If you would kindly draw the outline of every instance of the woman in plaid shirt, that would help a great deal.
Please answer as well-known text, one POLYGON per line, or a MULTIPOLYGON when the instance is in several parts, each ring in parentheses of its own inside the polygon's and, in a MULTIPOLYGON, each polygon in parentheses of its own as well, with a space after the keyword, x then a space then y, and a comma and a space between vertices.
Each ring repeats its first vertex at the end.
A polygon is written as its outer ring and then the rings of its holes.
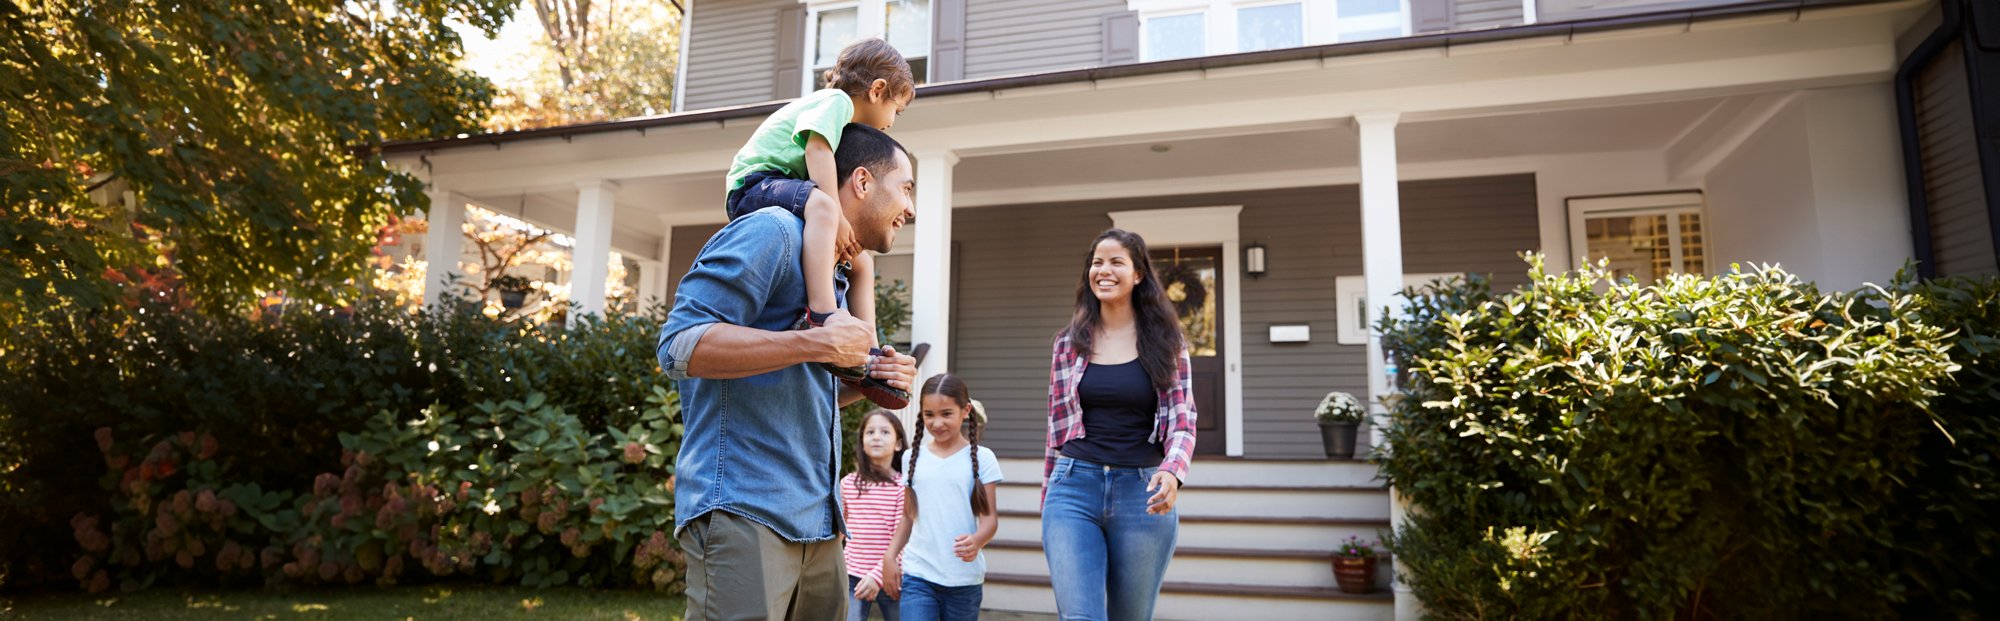
POLYGON ((1076 310, 1070 322, 1055 338, 1051 369, 1049 428, 1042 518, 1043 544, 1060 615, 1065 619, 1150 620, 1178 534, 1177 493, 1187 473, 1196 438, 1189 355, 1179 320, 1152 268, 1143 238, 1133 233, 1112 228, 1097 236, 1076 294, 1076 310))

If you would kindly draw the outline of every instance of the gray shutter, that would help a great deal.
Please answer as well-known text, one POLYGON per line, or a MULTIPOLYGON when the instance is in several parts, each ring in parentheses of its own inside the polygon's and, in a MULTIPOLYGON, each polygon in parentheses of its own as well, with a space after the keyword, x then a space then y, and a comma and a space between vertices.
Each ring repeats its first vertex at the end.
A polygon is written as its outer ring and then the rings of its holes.
POLYGON ((1412 31, 1416 34, 1428 34, 1450 30, 1453 18, 1453 11, 1455 3, 1451 0, 1410 0, 1412 31))
POLYGON ((777 52, 776 61, 773 67, 773 99, 791 99, 802 95, 804 78, 805 34, 807 10, 804 6, 787 7, 779 10, 777 52))
POLYGON ((931 7, 933 15, 933 29, 928 82, 944 82, 965 79, 966 0, 933 0, 931 7))
POLYGON ((1135 12, 1127 12, 1105 16, 1103 22, 1103 65, 1110 65, 1134 63, 1139 61, 1139 15, 1135 12))
POLYGON ((1922 69, 1914 79, 1915 114, 1935 273, 1939 276, 1995 274, 1996 265, 1995 247, 1985 187, 1982 183, 1971 89, 1964 60, 1965 46, 1955 40, 1922 69))

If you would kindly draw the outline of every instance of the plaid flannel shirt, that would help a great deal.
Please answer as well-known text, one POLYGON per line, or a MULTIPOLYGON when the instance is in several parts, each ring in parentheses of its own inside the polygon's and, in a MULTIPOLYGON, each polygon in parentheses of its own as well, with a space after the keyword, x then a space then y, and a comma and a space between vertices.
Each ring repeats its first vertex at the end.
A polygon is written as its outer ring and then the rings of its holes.
MULTIPOLYGON (((1196 442, 1196 413, 1192 397, 1191 363, 1188 351, 1184 349, 1178 354, 1173 385, 1157 391, 1158 404, 1153 431, 1148 442, 1165 445, 1164 458, 1157 470, 1171 473, 1185 483, 1196 442)), ((1067 334, 1061 334, 1055 340, 1051 366, 1048 440, 1046 444, 1042 497, 1046 498, 1048 477, 1060 456, 1060 448, 1065 442, 1085 436, 1081 404, 1077 392, 1089 360, 1075 350, 1067 334)))

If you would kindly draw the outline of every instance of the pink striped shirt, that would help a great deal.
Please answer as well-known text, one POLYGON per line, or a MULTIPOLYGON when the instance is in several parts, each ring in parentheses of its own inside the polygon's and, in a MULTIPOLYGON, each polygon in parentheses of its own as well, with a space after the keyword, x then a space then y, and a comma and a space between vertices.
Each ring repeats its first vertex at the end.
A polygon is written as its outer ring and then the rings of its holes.
POLYGON ((895 530, 903 515, 904 497, 901 475, 897 475, 895 483, 860 486, 858 473, 851 473, 841 480, 840 491, 846 516, 849 537, 844 548, 845 561, 849 575, 880 581, 882 572, 882 558, 892 542, 895 530))

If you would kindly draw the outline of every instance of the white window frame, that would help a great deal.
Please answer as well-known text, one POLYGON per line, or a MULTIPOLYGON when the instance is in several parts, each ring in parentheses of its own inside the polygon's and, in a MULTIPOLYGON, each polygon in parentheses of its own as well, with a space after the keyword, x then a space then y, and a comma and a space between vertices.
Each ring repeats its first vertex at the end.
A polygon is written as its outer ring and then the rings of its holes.
MULTIPOLYGON (((807 6, 807 20, 805 36, 805 45, 802 93, 814 92, 818 73, 829 67, 815 66, 818 43, 818 18, 821 13, 852 8, 857 10, 857 36, 862 39, 871 38, 886 38, 887 0, 798 0, 807 6)), ((920 82, 928 82, 928 75, 917 76, 920 82)), ((932 0, 930 11, 937 11, 936 0, 932 0)), ((917 58, 928 60, 932 55, 928 53, 917 58)), ((935 34, 933 30, 931 44, 935 45, 935 34)), ((930 66, 926 61, 926 75, 930 66)))
POLYGON ((1713 240, 1704 195, 1698 191, 1682 191, 1631 195, 1571 198, 1567 200, 1568 207, 1571 256, 1584 260, 1589 258, 1587 220, 1591 217, 1626 217, 1668 215, 1668 241, 1670 248, 1670 269, 1675 273, 1690 273, 1686 268, 1679 215, 1695 214, 1702 226, 1703 248, 1703 271, 1697 275, 1708 275, 1715 267, 1711 251, 1713 240))
MULTIPOLYGON (((1303 46, 1323 45, 1341 42, 1337 0, 1127 0, 1128 9, 1140 13, 1140 57, 1143 63, 1152 61, 1145 34, 1147 25, 1152 19, 1197 14, 1203 15, 1205 28, 1204 55, 1231 54, 1241 52, 1237 35, 1237 10, 1298 3, 1301 7, 1303 46)), ((1411 15, 1409 0, 1398 0, 1400 36, 1409 36, 1412 32, 1411 15)))

